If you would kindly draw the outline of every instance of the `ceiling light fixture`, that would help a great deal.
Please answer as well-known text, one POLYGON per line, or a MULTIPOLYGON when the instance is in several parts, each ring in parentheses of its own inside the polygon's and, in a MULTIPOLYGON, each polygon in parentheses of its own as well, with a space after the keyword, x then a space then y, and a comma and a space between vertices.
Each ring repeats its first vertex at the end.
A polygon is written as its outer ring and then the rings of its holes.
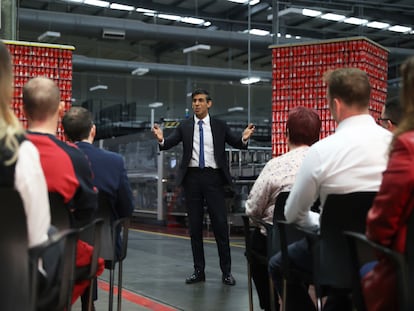
POLYGON ((375 21, 371 22, 370 22, 365 25, 368 27, 378 29, 384 29, 389 27, 390 25, 387 23, 375 21))
POLYGON ((59 32, 51 31, 47 31, 45 32, 39 36, 38 37, 38 41, 47 41, 51 39, 53 39, 52 40, 60 37, 61 35, 61 33, 59 32))
POLYGON ((109 7, 110 3, 108 1, 96 0, 85 0, 84 3, 85 4, 95 6, 101 7, 105 7, 105 8, 109 7))
POLYGON ((139 67, 135 69, 130 73, 133 75, 141 76, 144 75, 149 72, 149 69, 147 68, 143 68, 139 67))
POLYGON ((103 90, 107 90, 108 88, 108 86, 106 85, 98 84, 100 85, 96 85, 89 88, 90 91, 103 90))
POLYGON ((262 79, 259 77, 248 77, 240 79, 240 83, 243 84, 247 84, 245 85, 252 84, 259 82, 262 79))
POLYGON ((234 107, 227 108, 229 109, 226 111, 230 112, 233 112, 244 111, 244 107, 238 106, 234 107))
POLYGON ((312 17, 316 17, 321 15, 323 13, 320 11, 308 9, 303 9, 302 11, 302 15, 312 17))
POLYGON ((249 0, 251 1, 247 0, 228 0, 228 1, 241 4, 245 4, 249 3, 248 4, 253 6, 254 5, 258 4, 261 1, 259 0, 249 0))
POLYGON ((163 106, 163 103, 161 102, 156 102, 149 104, 148 107, 151 108, 158 108, 163 106))
POLYGON ((184 17, 179 21, 186 23, 197 25, 204 24, 205 22, 205 20, 200 18, 190 17, 184 17))
POLYGON ((261 36, 265 36, 270 34, 270 32, 266 30, 259 29, 253 28, 255 29, 246 30, 243 32, 248 33, 255 35, 261 36))
POLYGON ((390 27, 387 29, 390 31, 398 32, 403 33, 405 33, 409 32, 413 29, 410 27, 398 25, 395 25, 390 27))
POLYGON ((135 7, 128 5, 121 4, 117 3, 111 3, 110 5, 110 9, 123 10, 127 11, 131 11, 135 10, 135 7))
POLYGON ((346 17, 346 16, 338 14, 332 13, 327 13, 320 16, 321 20, 322 19, 333 21, 340 21, 345 19, 346 17))
POLYGON ((363 19, 354 17, 349 17, 342 21, 345 23, 351 24, 354 25, 363 25, 367 23, 368 23, 368 21, 367 19, 363 19))
POLYGON ((211 46, 209 45, 202 44, 198 44, 187 48, 184 48, 183 51, 184 54, 187 53, 200 50, 210 50, 211 48, 211 46))

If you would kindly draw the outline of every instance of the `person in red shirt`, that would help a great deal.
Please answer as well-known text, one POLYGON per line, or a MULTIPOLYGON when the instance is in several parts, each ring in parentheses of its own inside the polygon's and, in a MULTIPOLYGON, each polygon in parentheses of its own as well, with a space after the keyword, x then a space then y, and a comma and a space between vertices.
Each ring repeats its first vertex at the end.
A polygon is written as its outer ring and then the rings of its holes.
MULTIPOLYGON (((367 226, 366 233, 368 238, 393 250, 401 253, 405 252, 406 244, 407 222, 414 209, 414 57, 410 57, 403 64, 401 68, 402 78, 401 103, 404 111, 402 119, 394 133, 394 137, 390 149, 390 156, 387 168, 383 175, 382 184, 367 217, 367 226)), ((363 277, 363 289, 368 311, 388 311, 399 310, 397 298, 397 288, 393 264, 384 257, 380 257, 375 267, 363 277)))
MULTIPOLYGON (((73 213, 76 227, 80 227, 90 222, 94 218, 94 213, 97 208, 97 192, 93 184, 91 168, 85 155, 78 149, 58 139, 55 135, 59 118, 63 114, 64 103, 60 101, 60 93, 57 85, 50 79, 43 77, 37 77, 28 81, 23 87, 23 106, 28 122, 28 138, 38 149, 42 167, 46 180, 49 192, 56 192, 60 194, 73 213)), ((79 240, 77 250, 76 266, 80 268, 90 264, 91 256, 93 249, 89 244, 79 240)), ((72 298, 73 303, 85 291, 90 282, 85 280, 75 282, 72 298)), ((104 261, 100 259, 98 270, 98 275, 102 274, 104 267, 104 261)))

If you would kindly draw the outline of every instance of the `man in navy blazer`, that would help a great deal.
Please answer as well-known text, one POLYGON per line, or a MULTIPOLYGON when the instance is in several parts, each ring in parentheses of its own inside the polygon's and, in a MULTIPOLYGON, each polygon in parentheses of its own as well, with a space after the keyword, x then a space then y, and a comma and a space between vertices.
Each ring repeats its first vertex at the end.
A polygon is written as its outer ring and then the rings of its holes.
POLYGON ((254 131, 254 124, 249 124, 241 136, 232 133, 226 122, 209 116, 209 109, 212 105, 212 99, 207 91, 199 89, 192 92, 192 108, 195 116, 182 122, 168 137, 164 138, 162 130, 158 125, 154 125, 153 130, 154 135, 158 141, 161 150, 168 150, 182 141, 183 153, 176 182, 184 187, 188 216, 194 267, 194 272, 185 281, 189 284, 205 281, 205 263, 203 243, 203 227, 204 203, 206 202, 207 208, 211 221, 218 249, 223 283, 227 285, 235 285, 235 280, 231 273, 231 260, 228 231, 227 214, 224 185, 232 183, 225 151, 226 142, 234 148, 247 149, 247 143, 254 131))
MULTIPOLYGON (((97 147, 92 144, 94 140, 96 132, 96 127, 93 123, 92 117, 90 113, 87 109, 80 107, 72 107, 64 116, 62 120, 63 127, 68 140, 76 144, 87 156, 90 162, 91 168, 94 175, 93 183, 100 193, 105 193, 109 199, 112 207, 112 221, 123 217, 127 217, 131 216, 134 208, 132 193, 128 179, 126 170, 122 156, 116 153, 104 150, 97 147)), ((119 251, 120 245, 120 235, 117 244, 117 251, 119 251)), ((86 297, 82 295, 82 304, 87 301, 86 297)))

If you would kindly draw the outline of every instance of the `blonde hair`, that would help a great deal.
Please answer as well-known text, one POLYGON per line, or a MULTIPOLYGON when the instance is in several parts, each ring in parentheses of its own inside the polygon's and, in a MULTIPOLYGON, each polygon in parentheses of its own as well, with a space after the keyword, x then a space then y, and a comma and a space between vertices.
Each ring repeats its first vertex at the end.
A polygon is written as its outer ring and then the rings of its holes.
POLYGON ((4 43, 0 41, 0 120, 0 147, 3 154, 2 154, 0 158, 4 163, 6 165, 11 165, 16 162, 18 153, 19 145, 18 136, 24 135, 24 131, 19 121, 10 106, 11 106, 13 90, 13 74, 11 58, 7 48, 4 43))

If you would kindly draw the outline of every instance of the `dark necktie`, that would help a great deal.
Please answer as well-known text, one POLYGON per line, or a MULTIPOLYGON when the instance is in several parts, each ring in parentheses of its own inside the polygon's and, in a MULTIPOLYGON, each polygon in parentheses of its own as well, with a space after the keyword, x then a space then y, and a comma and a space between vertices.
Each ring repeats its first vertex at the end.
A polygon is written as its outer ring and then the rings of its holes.
POLYGON ((198 121, 199 127, 199 138, 200 136, 199 143, 199 147, 200 145, 199 152, 199 166, 200 168, 204 168, 205 167, 204 150, 204 146, 203 127, 203 121, 201 120, 198 121))

